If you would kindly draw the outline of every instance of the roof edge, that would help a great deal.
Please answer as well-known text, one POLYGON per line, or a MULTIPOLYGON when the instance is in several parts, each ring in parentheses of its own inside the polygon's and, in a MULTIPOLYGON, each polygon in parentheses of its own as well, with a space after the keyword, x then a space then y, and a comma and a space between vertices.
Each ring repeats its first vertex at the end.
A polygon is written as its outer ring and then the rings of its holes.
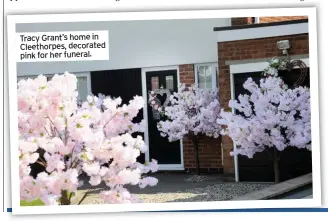
POLYGON ((214 27, 213 31, 225 31, 230 30, 247 29, 253 28, 268 27, 273 26, 286 25, 304 23, 308 23, 308 19, 301 19, 297 20, 291 20, 278 22, 268 23, 247 24, 245 25, 227 26, 223 27, 214 27))

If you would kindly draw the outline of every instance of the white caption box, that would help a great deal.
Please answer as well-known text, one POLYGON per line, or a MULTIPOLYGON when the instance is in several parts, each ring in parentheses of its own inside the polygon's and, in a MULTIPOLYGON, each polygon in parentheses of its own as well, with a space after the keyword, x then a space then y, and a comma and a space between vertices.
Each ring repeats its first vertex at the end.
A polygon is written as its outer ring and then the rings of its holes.
POLYGON ((72 31, 64 32, 41 32, 19 33, 16 34, 15 38, 16 61, 19 62, 33 62, 56 61, 65 61, 98 60, 109 60, 108 30, 103 30, 101 31, 82 31, 70 32, 72 31))

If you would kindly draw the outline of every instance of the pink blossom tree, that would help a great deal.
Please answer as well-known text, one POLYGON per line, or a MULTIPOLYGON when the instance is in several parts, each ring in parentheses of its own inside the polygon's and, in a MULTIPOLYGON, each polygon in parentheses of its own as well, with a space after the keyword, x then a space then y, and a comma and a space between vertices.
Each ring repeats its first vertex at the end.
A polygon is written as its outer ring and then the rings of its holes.
POLYGON ((201 89, 196 86, 186 88, 186 87, 183 83, 176 92, 169 98, 169 105, 164 108, 153 102, 154 92, 150 92, 150 99, 149 101, 151 106, 165 116, 166 120, 160 121, 157 126, 163 137, 167 137, 170 142, 181 139, 187 135, 192 141, 194 145, 196 164, 196 171, 199 176, 199 155, 198 151, 199 147, 199 139, 200 135, 217 138, 220 137, 221 126, 215 122, 218 117, 219 119, 220 105, 218 99, 218 92, 208 89, 201 89))
MULTIPOLYGON (((142 124, 131 123, 133 119, 144 105, 143 97, 136 96, 127 104, 122 105, 120 98, 113 99, 109 97, 88 96, 87 101, 77 106, 77 80, 75 75, 67 73, 61 75, 55 75, 49 82, 46 77, 41 75, 34 79, 22 80, 18 82, 18 103, 19 155, 20 194, 21 200, 30 201, 39 199, 46 205, 68 205, 72 203, 72 198, 83 183, 80 175, 83 173, 87 175, 90 186, 97 186, 103 181, 109 189, 100 193, 100 198, 106 203, 126 203, 139 202, 136 196, 130 193, 123 185, 139 185, 142 189, 148 185, 153 186, 157 184, 157 179, 143 176, 145 173, 158 171, 156 159, 144 165, 136 161, 141 152, 145 152, 147 148, 141 136, 131 137, 132 133, 143 129, 142 124), (31 176, 31 165, 36 163, 44 166, 44 171, 38 173, 36 177, 31 176)), ((80 198, 79 205, 87 197, 91 190, 89 190, 80 198)))
POLYGON ((229 107, 234 109, 240 113, 225 112, 221 111, 221 118, 217 122, 221 125, 223 124, 227 126, 222 132, 222 134, 230 136, 237 147, 230 155, 239 154, 252 158, 255 153, 273 149, 273 154, 272 158, 274 162, 275 181, 279 183, 279 153, 288 147, 306 148, 311 150, 311 136, 310 95, 309 88, 303 87, 289 88, 278 75, 278 68, 277 61, 275 58, 273 66, 271 63, 264 73, 265 78, 261 79, 259 84, 255 83, 251 77, 242 85, 250 93, 239 95, 238 100, 230 100, 229 107))

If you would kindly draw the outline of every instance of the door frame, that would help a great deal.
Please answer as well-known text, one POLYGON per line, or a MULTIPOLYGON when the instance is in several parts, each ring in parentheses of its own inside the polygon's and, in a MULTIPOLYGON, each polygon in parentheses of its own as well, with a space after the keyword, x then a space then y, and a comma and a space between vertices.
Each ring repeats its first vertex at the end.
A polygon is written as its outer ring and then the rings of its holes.
MULTIPOLYGON (((268 66, 268 62, 247 62, 249 63, 237 64, 231 64, 230 67, 230 81, 231 99, 234 100, 235 96, 235 92, 234 75, 237 74, 243 74, 251 72, 255 72, 262 71, 268 66)), ((235 178, 235 182, 239 182, 239 169, 238 156, 234 154, 234 162, 235 178)), ((309 58, 303 58, 299 60, 301 60, 308 66, 306 67, 310 67, 309 62, 309 58)), ((236 149, 236 145, 233 141, 233 146, 234 150, 236 149)), ((235 114, 235 108, 232 108, 232 113, 235 114)), ((296 66, 294 69, 300 68, 296 66)))
MULTIPOLYGON (((178 89, 180 85, 179 66, 164 66, 162 67, 156 67, 142 68, 142 94, 145 101, 143 112, 145 124, 144 140, 147 146, 148 146, 148 150, 145 154, 145 162, 149 162, 150 158, 149 153, 149 140, 148 121, 148 114, 147 105, 148 103, 147 96, 146 72, 156 71, 175 70, 177 71, 177 83, 178 89)), ((181 163, 179 164, 159 164, 159 170, 177 170, 179 171, 184 170, 183 146, 183 139, 181 139, 180 142, 180 147, 181 163)))

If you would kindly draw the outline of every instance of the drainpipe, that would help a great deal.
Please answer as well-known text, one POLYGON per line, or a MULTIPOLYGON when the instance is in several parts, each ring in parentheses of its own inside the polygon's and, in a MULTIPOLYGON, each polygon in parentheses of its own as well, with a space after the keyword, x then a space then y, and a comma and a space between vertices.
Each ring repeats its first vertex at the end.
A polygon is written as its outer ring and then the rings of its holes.
MULTIPOLYGON (((239 174, 238 159, 238 155, 236 154, 234 154, 234 160, 235 176, 235 182, 239 182, 239 174)), ((236 149, 236 145, 234 144, 233 143, 234 153, 237 151, 235 151, 236 149)))
MULTIPOLYGON (((235 177, 235 182, 239 182, 239 172, 238 161, 238 157, 235 153, 234 156, 234 161, 235 177)), ((230 73, 230 82, 231 98, 233 100, 235 100, 235 88, 234 79, 234 75, 230 73)), ((236 146, 234 142, 233 145, 233 152, 236 153, 236 146)), ((232 109, 232 113, 235 114, 236 111, 233 107, 232 109)))

